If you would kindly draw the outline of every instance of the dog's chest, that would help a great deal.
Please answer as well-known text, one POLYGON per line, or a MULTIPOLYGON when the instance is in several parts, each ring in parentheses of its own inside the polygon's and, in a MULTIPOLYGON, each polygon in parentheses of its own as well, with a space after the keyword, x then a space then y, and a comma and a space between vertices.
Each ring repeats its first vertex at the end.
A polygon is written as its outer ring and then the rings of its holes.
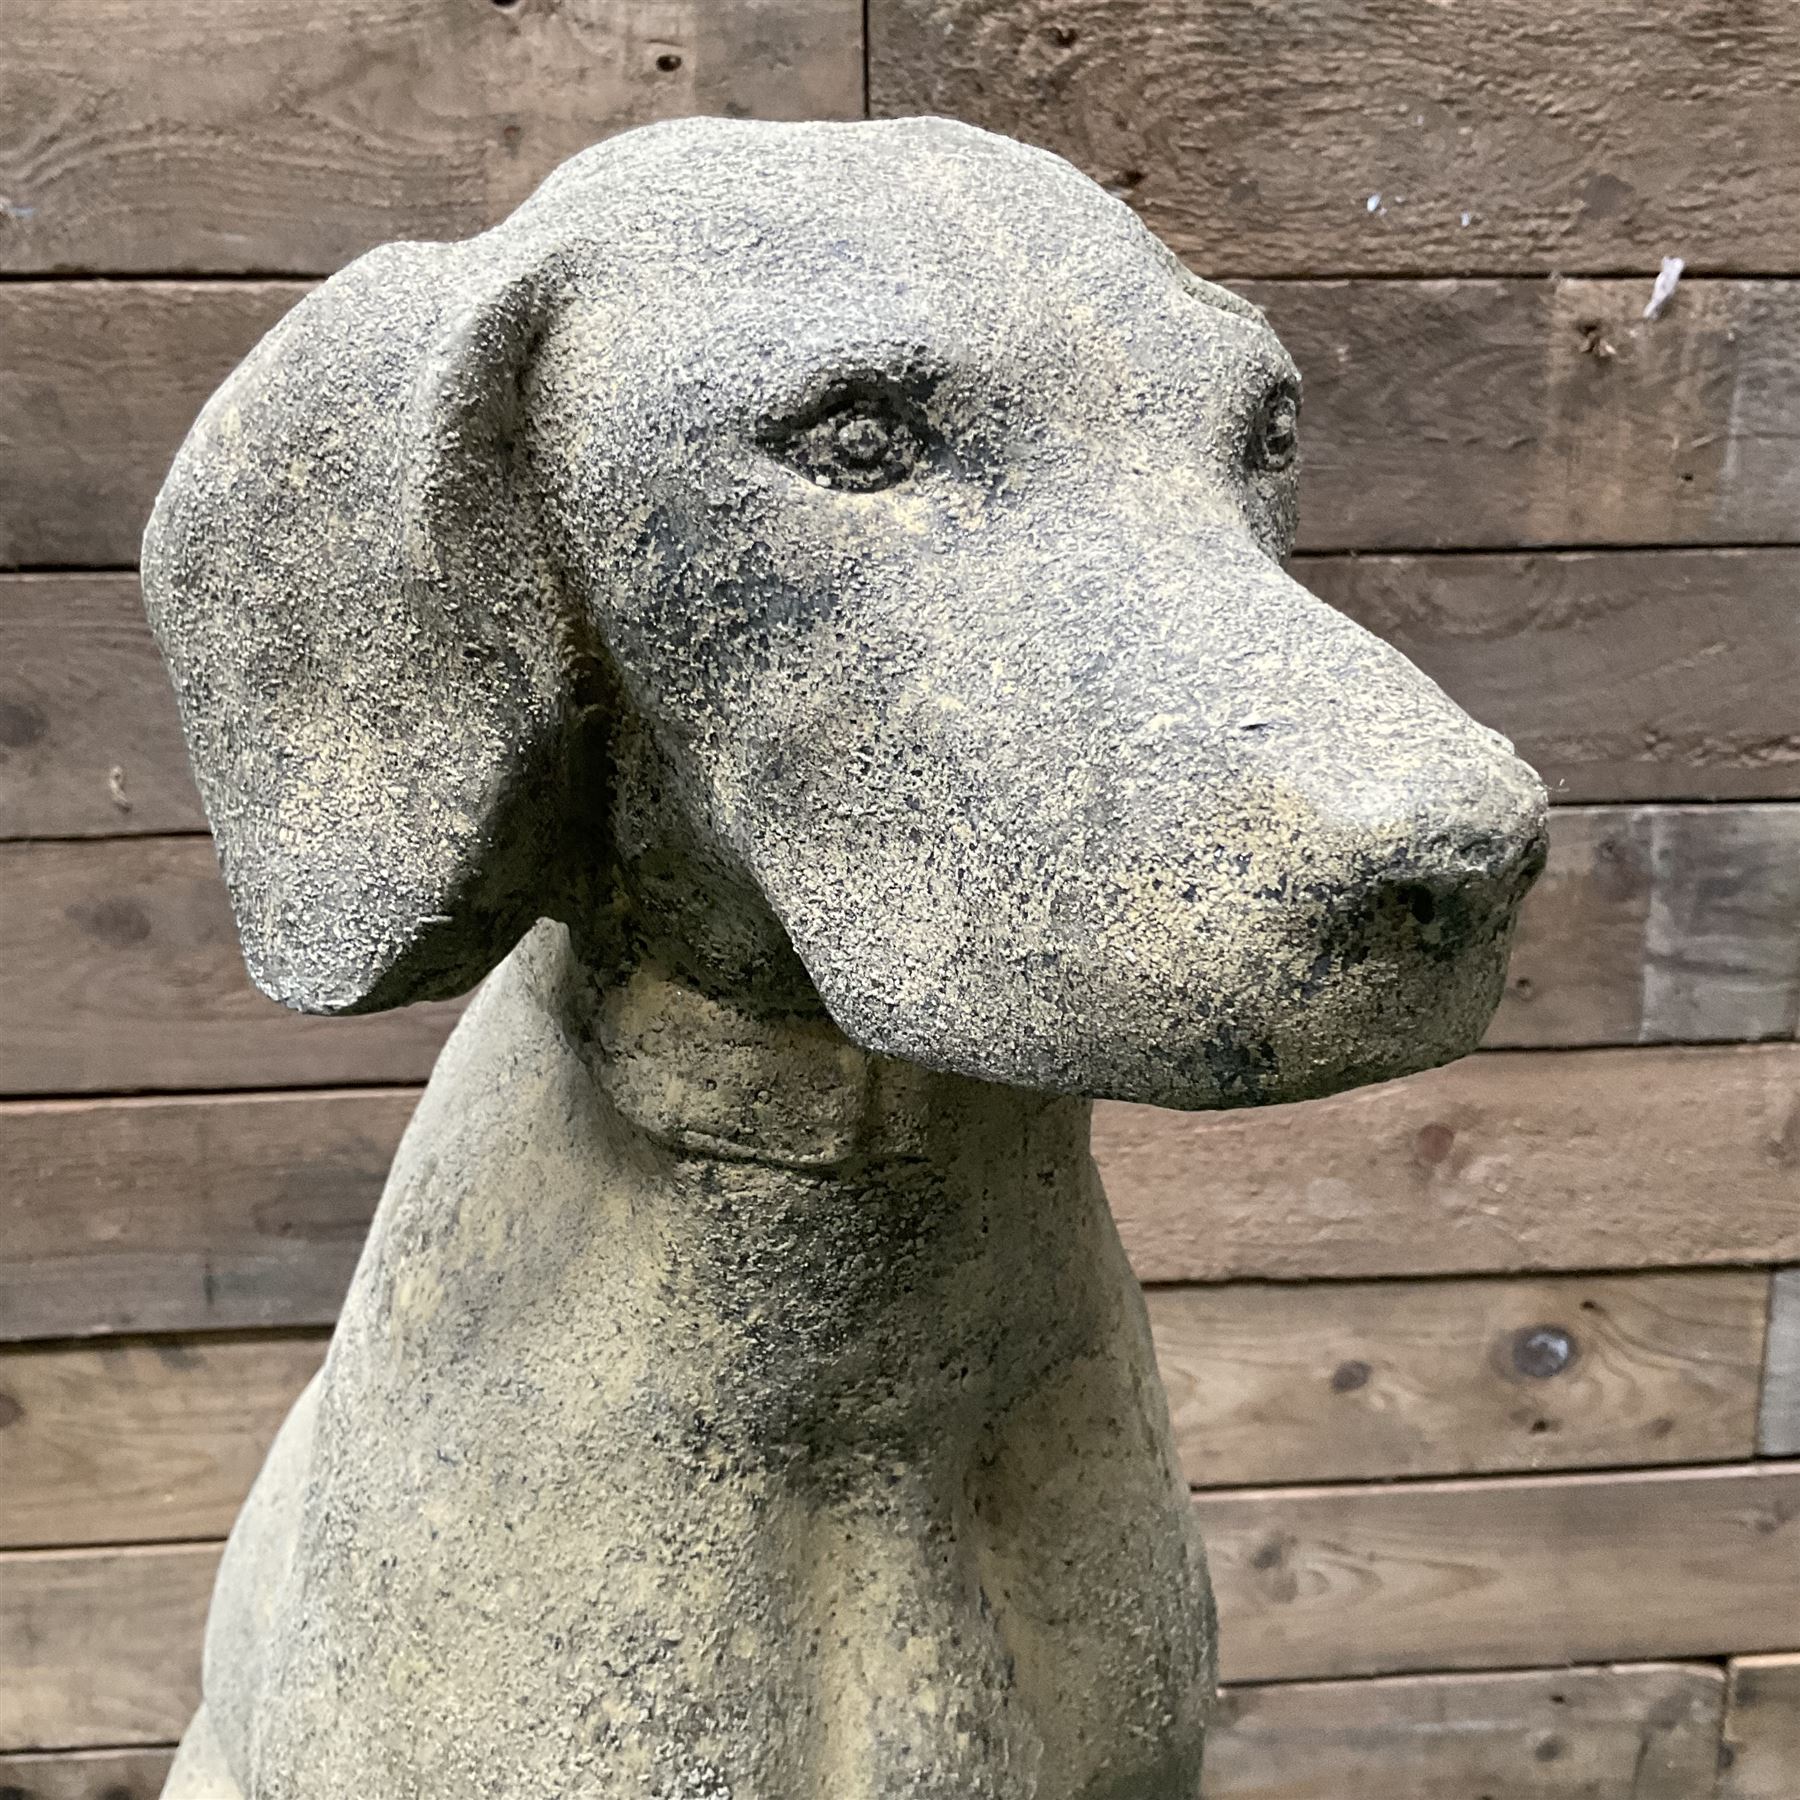
POLYGON ((257 1741, 271 1794, 367 1795, 371 1770, 434 1771, 433 1791, 693 1795, 790 1800, 839 1740, 863 1747, 836 1793, 886 1794, 919 1761, 955 1776, 946 1792, 1004 1800, 1037 1792, 1047 1694, 1094 1629, 1034 1616, 1039 1571, 1105 1562, 1124 1552, 1153 1561, 1169 1619, 1130 1627, 1166 1704, 1196 1668, 1194 1581, 1177 1487, 1141 1478, 1143 1342, 1104 1207, 1069 1150, 1066 1120, 1048 1137, 996 1116, 988 1140, 838 1175, 680 1156, 609 1127, 579 1071, 552 1043, 515 1033, 497 1081, 492 1046, 468 1068, 450 1057, 398 1164, 331 1356, 257 1741), (876 1667, 848 1650, 874 1631, 900 1648, 876 1667), (518 1786, 477 1779, 485 1755, 521 1769, 518 1786), (503 1092, 509 1124, 498 1145, 489 1109, 503 1092), (279 1771, 311 1771, 289 1791, 279 1771))

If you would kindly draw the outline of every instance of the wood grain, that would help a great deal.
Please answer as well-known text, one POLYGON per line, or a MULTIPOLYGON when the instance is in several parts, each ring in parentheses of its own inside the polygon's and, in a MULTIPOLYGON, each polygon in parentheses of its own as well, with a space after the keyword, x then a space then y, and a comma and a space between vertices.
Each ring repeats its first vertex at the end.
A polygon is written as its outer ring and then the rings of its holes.
POLYGON ((434 0, 234 0, 229 33, 201 0, 166 0, 149 8, 122 0, 47 0, 14 24, 0 78, 0 271, 327 272, 373 244, 396 238, 464 236, 493 223, 565 157, 624 127, 679 114, 848 118, 862 113, 861 18, 856 0, 628 0, 536 0, 508 6, 434 0))
POLYGON ((157 1800, 173 1756, 173 1749, 111 1749, 30 1754, 0 1755, 0 1800, 157 1800))
POLYGON ((1207 1743, 1204 1800, 1669 1800, 1707 1800, 1719 1751, 1723 1678, 1717 1667, 1648 1664, 1480 1675, 1439 1675, 1227 1688, 1207 1743))
POLYGON ((1136 1270, 1147 1281, 1350 1278, 1800 1261, 1800 1052, 1789 1046, 1482 1054, 1443 1070, 1293 1108, 1195 1115, 1113 1104, 1095 1109, 1094 1153, 1136 1270))
POLYGON ((1800 1654, 1735 1658, 1730 1664, 1724 1752, 1716 1800, 1792 1800, 1800 1791, 1800 1654))
POLYGON ((1585 0, 1549 15, 1532 0, 1497 0, 1473 10, 1410 0, 1292 0, 1278 7, 1233 0, 1198 7, 1170 0, 871 0, 871 100, 877 114, 944 112, 1060 150, 1128 200, 1179 247, 1227 269, 1288 274, 1653 269, 1659 252, 1684 253, 1698 269, 1793 270, 1800 238, 1800 198, 1789 148, 1800 135, 1800 96, 1785 75, 1800 57, 1800 22, 1787 7, 1721 7, 1702 0, 1585 0))
POLYGON ((1648 281, 1532 281, 1235 283, 1266 309, 1305 377, 1301 541, 1303 549, 1426 549, 1778 543, 1794 541, 1800 472, 1791 420, 1800 412, 1800 288, 1789 282, 1689 281, 1657 322, 1642 320, 1648 281))
MULTIPOLYGON (((1189 1480, 1216 1485, 1727 1459, 1752 1454, 1766 1276, 1724 1273, 1537 1281, 1154 1290, 1149 1297, 1159 1357, 1189 1480), (1545 1360, 1552 1332, 1567 1338, 1567 1367, 1545 1360)), ((0 1352, 0 1548, 222 1536, 229 1528, 283 1416, 324 1355, 322 1335, 293 1338, 198 1338, 80 1348, 64 1345, 0 1352)))
MULTIPOLYGON (((1208 1743, 1205 1800, 1456 1800, 1486 1792, 1512 1800, 1693 1800, 1707 1792, 1718 1753, 1723 1674, 1711 1666, 1651 1664, 1494 1674, 1380 1678, 1354 1682, 1299 1683, 1225 1689, 1208 1743)), ((148 1749, 0 1756, 0 1796, 14 1790, 26 1800, 155 1800, 172 1752, 148 1749)), ((1786 1787, 1722 1793, 1723 1800, 1789 1800, 1786 1787)))
POLYGON ((0 576, 0 838, 95 836, 203 831, 207 825, 193 781, 167 675, 145 617, 135 575, 0 576))
MULTIPOLYGON (((1710 1470, 1334 1488, 1248 1490, 1196 1497, 1219 1592, 1225 1678, 1234 1683, 1455 1669, 1692 1657, 1777 1646, 1792 1629, 1794 1572, 1800 1551, 1800 1466, 1776 1463, 1710 1470)), ((200 1629, 218 1547, 186 1545, 91 1552, 10 1552, 0 1559, 0 1749, 166 1742, 183 1728, 194 1695, 200 1629)))
MULTIPOLYGON (((1643 281, 1249 282, 1307 378, 1302 547, 1311 551, 1793 543, 1800 454, 1790 421, 1800 412, 1800 285, 1776 281, 1688 281, 1658 322, 1642 321, 1643 281)), ((0 566, 128 565, 169 458, 207 394, 304 288, 292 282, 16 282, 0 286, 0 566)))
POLYGON ((1769 1283, 1767 1273, 1732 1271, 1514 1280, 1208 1286, 1153 1290, 1148 1296, 1159 1364, 1170 1399, 1178 1449, 1191 1484, 1218 1486, 1721 1461, 1753 1457, 1769 1283))
POLYGON ((1550 865, 1524 905, 1505 994, 1486 1042, 1503 1047, 1791 1039, 1800 1023, 1800 805, 1557 809, 1552 818, 1550 865))
MULTIPOLYGON (((1585 0, 1547 26, 1542 6, 1260 0, 870 0, 875 110, 950 110, 1068 150, 1204 269, 1234 276, 1268 311, 1307 373, 1303 580, 1403 648, 1544 770, 1565 810, 1491 1041, 1508 1053, 1306 1108, 1203 1118, 1101 1107, 1095 1145, 1138 1272, 1227 1285, 1153 1290, 1149 1302, 1222 1598, 1226 1666, 1233 1688, 1208 1761, 1210 1800, 1705 1800, 1725 1729, 1719 1800, 1789 1800, 1800 1791, 1800 1464, 1644 1465, 1800 1455, 1800 1295, 1794 1272, 1656 1266, 1799 1262, 1800 1018, 1800 806, 1667 803, 1800 801, 1800 531, 1800 285, 1762 278, 1800 272, 1798 17, 1780 8, 1585 0), (1694 268, 1662 320, 1639 316, 1665 250, 1694 268), (1544 1669, 1564 1659, 1721 1656, 1751 1648, 1721 1673, 1670 1664, 1544 1669)), ((0 1104, 0 1343, 0 1444, 0 1769, 0 1800, 149 1800, 192 1708, 215 1543, 233 1512, 335 1312, 399 1133, 454 1007, 348 1022, 285 1016, 249 992, 206 843, 196 796, 131 576, 0 579, 0 837, 95 840, 0 846, 0 1094, 312 1089, 0 1104), (78 1346, 72 1336, 192 1330, 206 1338, 78 1346), (52 1548, 154 1537, 150 1549, 52 1548)), ((0 274, 253 277, 0 283, 0 567, 127 567, 164 466, 204 396, 306 285, 376 241, 479 230, 572 150, 626 124, 682 112, 845 117, 861 110, 860 0, 243 1, 225 34, 199 1, 48 0, 10 31, 0 67, 0 274)))
POLYGON ((0 1548, 206 1538, 227 1534, 283 1417, 324 1356, 324 1338, 164 1340, 96 1347, 15 1349, 0 1353, 0 1548))
POLYGON ((397 1143, 416 1101, 416 1089, 0 1105, 0 1342, 106 1333, 329 1325, 337 1314, 397 1143))
POLYGON ((198 1544, 73 1551, 22 1551, 0 1554, 0 1751, 167 1744, 179 1736, 198 1700, 202 1630, 220 1545, 198 1544))
POLYGON ((0 566, 136 564, 143 525, 169 463, 202 403, 248 350, 306 289, 292 283, 13 283, 0 284, 0 566))
POLYGON ((0 991, 0 1092, 41 1093, 412 1081, 427 1075, 458 1008, 446 1003, 345 1020, 288 1014, 251 988, 209 839, 192 837, 0 844, 0 912, 8 921, 9 978, 0 991))
POLYGON ((1776 1271, 1773 1277, 1758 1435, 1758 1453, 1765 1456, 1800 1456, 1800 1266, 1776 1271))
POLYGON ((1293 570, 1312 590, 1401 649, 1476 717, 1504 732, 1543 776, 1556 802, 1770 800, 1800 797, 1800 743, 1792 697, 1800 688, 1800 551, 1768 549, 1300 558, 1293 570))
POLYGON ((1235 1682, 1712 1656, 1782 1649, 1792 1642, 1800 1551, 1800 1463, 1772 1462, 1710 1469, 1411 1483, 1385 1487, 1273 1488, 1196 1496, 1220 1609, 1222 1675, 1235 1682))

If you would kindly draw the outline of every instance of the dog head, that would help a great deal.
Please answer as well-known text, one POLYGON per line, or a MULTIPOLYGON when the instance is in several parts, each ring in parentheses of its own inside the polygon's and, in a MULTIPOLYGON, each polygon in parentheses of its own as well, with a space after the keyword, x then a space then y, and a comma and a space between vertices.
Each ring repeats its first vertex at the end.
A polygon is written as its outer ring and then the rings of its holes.
POLYGON ((863 1048, 1009 1084, 1194 1107, 1300 1098, 1434 1064, 1472 1048, 1498 997, 1515 906, 1543 858, 1543 793, 1535 776, 1398 654, 1309 595, 1280 569, 1294 530, 1298 375, 1256 310, 1188 273, 1124 208, 1058 158, 945 121, 796 126, 688 120, 628 134, 575 158, 501 227, 463 244, 387 246, 341 272, 279 325, 208 404, 168 478, 145 541, 144 576, 254 978, 272 996, 308 1011, 362 1011, 466 990, 543 914, 565 919, 596 956, 639 957, 778 1009, 818 1004, 863 1048))

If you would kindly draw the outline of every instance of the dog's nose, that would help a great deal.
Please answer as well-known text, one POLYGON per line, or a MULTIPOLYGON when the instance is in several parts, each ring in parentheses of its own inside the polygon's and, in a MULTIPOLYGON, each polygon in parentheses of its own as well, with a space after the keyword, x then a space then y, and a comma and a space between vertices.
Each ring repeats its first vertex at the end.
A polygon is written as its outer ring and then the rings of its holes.
POLYGON ((1452 953, 1471 938, 1489 933, 1496 918, 1510 915, 1543 868, 1547 852, 1547 832, 1541 815, 1517 821, 1511 828, 1482 828, 1454 835, 1413 839, 1370 867, 1350 908, 1398 925, 1426 945, 1452 953))
POLYGON ((1430 839, 1409 843, 1384 869, 1381 877, 1412 902, 1423 904, 1417 897, 1435 892, 1454 892, 1476 885, 1516 900, 1543 869, 1547 851, 1547 830, 1541 816, 1522 823, 1516 831, 1484 830, 1435 842, 1430 839))
POLYGON ((1315 870, 1335 870, 1342 885, 1341 901, 1353 913, 1406 918, 1426 933, 1454 907, 1473 923, 1472 909, 1506 910, 1516 906, 1546 861, 1546 797, 1541 780, 1499 734, 1473 723, 1440 696, 1426 696, 1405 730, 1371 733, 1359 741, 1324 747, 1312 740, 1270 747, 1269 758, 1281 771, 1287 805, 1310 824, 1315 870))

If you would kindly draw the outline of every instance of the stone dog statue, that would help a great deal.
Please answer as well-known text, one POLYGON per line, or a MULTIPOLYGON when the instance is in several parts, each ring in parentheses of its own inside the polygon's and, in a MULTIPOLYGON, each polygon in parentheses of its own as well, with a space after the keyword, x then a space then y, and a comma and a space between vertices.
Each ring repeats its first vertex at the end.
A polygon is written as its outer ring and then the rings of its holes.
POLYGON ((1191 1800, 1215 1662, 1209 1594, 1140 1302, 1087 1153, 1090 1096, 1196 1109, 1297 1100, 1435 1065, 1474 1046, 1498 995, 1514 910, 1543 858, 1538 779, 1404 660, 1283 575, 1295 514, 1296 371, 1255 308, 1187 273, 1122 206, 1057 158, 942 120, 842 126, 690 121, 632 132, 574 159, 503 225, 464 244, 394 244, 362 258, 297 307, 211 400, 176 462, 147 532, 143 575, 255 980, 304 1011, 361 1012, 482 987, 443 1055, 400 1150, 323 1372, 283 1428, 224 1555, 206 1642, 204 1698, 166 1792, 274 1800, 1191 1800))

